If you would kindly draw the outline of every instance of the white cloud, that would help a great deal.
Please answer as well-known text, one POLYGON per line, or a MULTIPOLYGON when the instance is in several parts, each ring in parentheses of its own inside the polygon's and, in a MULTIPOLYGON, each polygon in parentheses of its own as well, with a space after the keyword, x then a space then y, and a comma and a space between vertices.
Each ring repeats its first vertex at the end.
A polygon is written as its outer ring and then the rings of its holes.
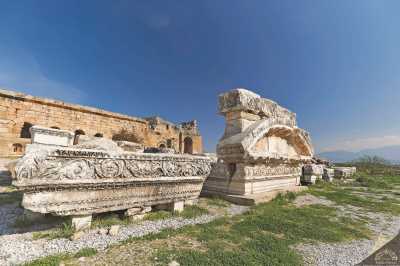
POLYGON ((46 76, 43 72, 35 57, 23 50, 19 49, 0 49, 0 58, 3 58, 0 62, 0 88, 15 90, 37 96, 52 98, 75 103, 83 103, 86 96, 85 92, 71 86, 52 79, 46 76))
POLYGON ((359 138, 347 140, 339 141, 333 146, 322 149, 324 152, 328 151, 332 151, 343 150, 356 152, 365 149, 370 149, 379 148, 387 146, 400 145, 400 136, 393 135, 391 136, 370 137, 364 138, 359 138))

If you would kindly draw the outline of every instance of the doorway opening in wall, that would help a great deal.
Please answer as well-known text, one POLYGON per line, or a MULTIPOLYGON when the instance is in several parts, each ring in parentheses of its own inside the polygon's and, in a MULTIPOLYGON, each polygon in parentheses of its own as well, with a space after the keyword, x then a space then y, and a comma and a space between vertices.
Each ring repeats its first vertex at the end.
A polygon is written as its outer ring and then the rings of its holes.
POLYGON ((173 140, 169 139, 167 141, 167 148, 172 148, 172 141, 173 140))
POLYGON ((85 132, 82 130, 79 129, 75 131, 74 145, 78 144, 78 140, 80 135, 85 135, 85 132))
POLYGON ((22 153, 23 151, 23 145, 19 143, 16 143, 12 145, 12 151, 15 153, 22 153))
POLYGON ((164 144, 160 144, 159 147, 161 149, 165 149, 166 147, 166 145, 164 144))
POLYGON ((30 128, 34 125, 28 122, 24 122, 24 123, 21 129, 20 137, 23 138, 31 138, 30 128))
POLYGON ((101 133, 97 133, 93 136, 95 137, 102 138, 103 136, 103 134, 101 133))
POLYGON ((193 154, 193 141, 190 137, 186 137, 184 140, 184 153, 191 154, 193 154))

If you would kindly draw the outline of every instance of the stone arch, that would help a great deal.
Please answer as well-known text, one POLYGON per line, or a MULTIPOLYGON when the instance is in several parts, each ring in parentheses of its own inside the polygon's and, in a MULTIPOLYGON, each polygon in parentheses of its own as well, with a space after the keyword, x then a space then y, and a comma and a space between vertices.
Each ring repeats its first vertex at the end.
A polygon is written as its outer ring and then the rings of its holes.
POLYGON ((167 148, 173 148, 172 139, 167 139, 167 143, 166 141, 167 144, 167 148))
POLYGON ((191 154, 193 154, 193 142, 192 138, 188 137, 185 137, 184 140, 184 153, 191 154))
POLYGON ((283 140, 287 142, 287 144, 291 146, 299 156, 306 156, 308 157, 313 156, 314 153, 309 136, 304 130, 297 128, 293 128, 287 125, 278 119, 275 119, 278 121, 262 120, 249 130, 241 142, 245 151, 249 151, 250 154, 259 148, 257 146, 267 138, 275 138, 283 140))
POLYGON ((310 138, 307 132, 296 127, 292 127, 289 120, 282 118, 270 118, 257 121, 246 129, 244 132, 225 139, 221 140, 217 147, 217 153, 224 156, 231 156, 233 152, 237 156, 244 157, 263 158, 279 156, 280 157, 290 157, 300 159, 308 159, 313 156, 314 152, 312 147, 310 138), (276 143, 277 142, 289 149, 289 151, 280 152, 280 148, 270 151, 269 140, 265 138, 277 138, 276 143))
POLYGON ((103 134, 101 133, 97 133, 93 136, 95 137, 102 138, 103 136, 103 134))
POLYGON ((23 145, 19 143, 15 143, 13 144, 12 145, 12 151, 15 153, 19 153, 17 154, 23 153, 23 145))
POLYGON ((165 149, 166 147, 167 146, 163 143, 162 142, 159 146, 160 149, 165 149))
POLYGON ((31 134, 30 129, 33 125, 32 123, 28 122, 24 122, 24 123, 21 129, 20 136, 22 138, 31 138, 31 134))

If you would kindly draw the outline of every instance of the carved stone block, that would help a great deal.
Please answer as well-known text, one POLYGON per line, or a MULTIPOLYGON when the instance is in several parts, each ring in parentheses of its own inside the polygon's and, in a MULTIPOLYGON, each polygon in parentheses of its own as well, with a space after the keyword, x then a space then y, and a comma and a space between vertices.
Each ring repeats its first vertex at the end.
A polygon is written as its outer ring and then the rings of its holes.
POLYGON ((30 128, 31 133, 32 143, 37 144, 53 145, 60 146, 65 146, 65 147, 69 146, 73 144, 74 137, 74 133, 69 131, 50 128, 47 128, 38 126, 34 126, 30 128))
POLYGON ((309 134, 304 130, 297 127, 295 114, 274 102, 245 89, 235 89, 220 95, 219 100, 219 112, 225 116, 226 124, 225 132, 217 146, 218 161, 212 164, 211 174, 207 179, 203 190, 203 194, 215 194, 223 196, 230 200, 237 196, 248 196, 278 190, 290 190, 294 187, 300 185, 301 169, 303 164, 308 163, 312 159, 314 152, 309 134))

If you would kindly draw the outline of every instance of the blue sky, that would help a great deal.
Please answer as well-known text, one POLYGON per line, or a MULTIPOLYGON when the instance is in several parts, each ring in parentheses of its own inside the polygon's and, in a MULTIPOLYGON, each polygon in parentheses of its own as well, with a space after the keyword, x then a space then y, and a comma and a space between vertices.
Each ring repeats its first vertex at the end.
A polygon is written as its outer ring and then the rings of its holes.
POLYGON ((224 119, 217 114, 217 94, 238 87, 247 88, 275 101, 297 113, 299 126, 310 132, 317 151, 341 149, 352 150, 396 144, 400 143, 400 0, 314 1, 255 0, 149 1, 118 0, 110 1, 76 1, 72 0, 10 1, 0 0, 0 86, 39 96, 44 96, 97 107, 137 116, 157 115, 174 122, 198 119, 206 150, 212 151, 224 130, 224 119))

